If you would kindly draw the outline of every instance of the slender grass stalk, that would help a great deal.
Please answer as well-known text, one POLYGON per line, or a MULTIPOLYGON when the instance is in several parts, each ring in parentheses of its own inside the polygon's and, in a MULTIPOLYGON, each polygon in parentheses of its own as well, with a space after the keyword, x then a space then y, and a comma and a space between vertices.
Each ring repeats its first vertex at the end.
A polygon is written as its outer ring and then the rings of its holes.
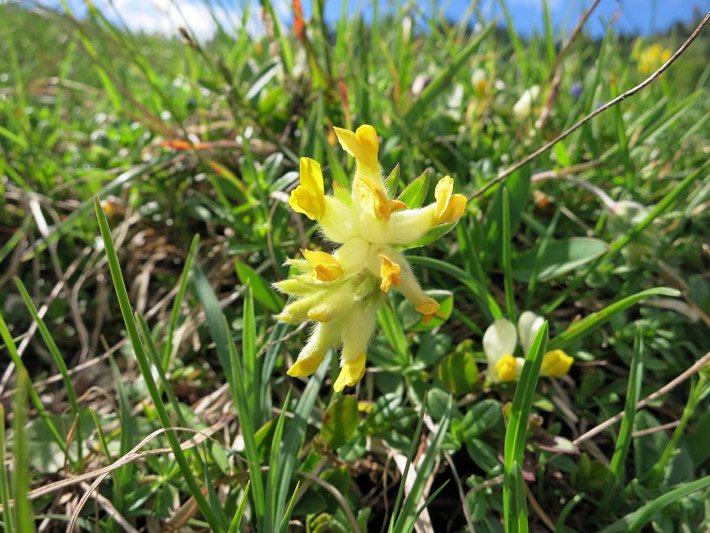
POLYGON ((525 492, 520 469, 523 463, 529 417, 548 338, 548 323, 545 321, 536 334, 525 360, 524 366, 516 388, 505 435, 504 454, 505 478, 503 492, 504 519, 506 532, 526 532, 528 529, 525 492))
POLYGON ((29 444, 26 427, 27 419, 27 392, 30 387, 30 381, 28 376, 25 372, 18 369, 17 377, 18 381, 14 405, 13 435, 14 445, 14 465, 13 472, 14 482, 13 486, 14 498, 14 513, 13 522, 18 532, 35 532, 35 525, 32 513, 32 507, 28 497, 29 487, 29 444))
POLYGON ((125 325, 142 374, 162 426, 167 429, 166 436, 185 481, 201 512, 213 530, 219 532, 227 529, 226 524, 223 524, 218 515, 210 506, 198 485, 189 463, 174 432, 170 429, 172 425, 153 377, 150 364, 143 345, 133 313, 118 259, 107 220, 97 196, 94 201, 96 215, 101 233, 114 286, 125 325))
POLYGON ((5 412, 4 407, 0 403, 0 501, 3 507, 2 513, 4 529, 7 533, 12 533, 16 532, 13 514, 13 509, 10 503, 11 493, 9 476, 6 467, 6 443, 5 420, 5 412))
POLYGON ((59 371, 70 403, 72 415, 77 420, 76 431, 77 455, 77 462, 81 463, 83 456, 83 440, 80 421, 81 411, 78 401, 78 397, 64 359, 60 352, 58 347, 45 323, 40 316, 30 296, 21 280, 15 276, 14 280, 24 302, 37 325, 41 335, 51 355, 53 360, 59 371))
POLYGON ((517 311, 515 299, 513 280, 512 255, 512 242, 510 212, 510 202, 508 189, 504 187, 502 193, 502 210, 501 208, 502 219, 501 223, 502 229, 502 265, 504 280, 504 289, 507 313, 509 319, 513 322, 517 322, 517 311))
POLYGON ((174 334, 180 314, 182 304, 187 290, 189 278, 193 263, 199 244, 199 235, 195 234, 187 254, 182 274, 181 273, 179 289, 174 301, 166 334, 162 360, 162 368, 165 372, 169 369, 170 359, 173 349, 173 341, 174 334))
POLYGON ((643 379, 643 357, 644 353, 643 334, 641 327, 637 327, 635 336, 633 357, 631 362, 629 379, 627 387, 624 414, 615 443, 615 449, 609 467, 610 476, 601 505, 605 509, 618 491, 618 487, 623 484, 625 472, 625 464, 631 446, 636 410, 636 405, 639 401, 643 379))
POLYGON ((674 454, 678 449, 678 444, 686 429, 690 419, 696 411, 703 397, 707 396, 708 390, 708 373, 701 372, 690 390, 688 400, 683 410, 679 424, 674 430, 659 459, 653 466, 648 474, 648 479, 643 479, 653 486, 661 482, 667 466, 674 454))

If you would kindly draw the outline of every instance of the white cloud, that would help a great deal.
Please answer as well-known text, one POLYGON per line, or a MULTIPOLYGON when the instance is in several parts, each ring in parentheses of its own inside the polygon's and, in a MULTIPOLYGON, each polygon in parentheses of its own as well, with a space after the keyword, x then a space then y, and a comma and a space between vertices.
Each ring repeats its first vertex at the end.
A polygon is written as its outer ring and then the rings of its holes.
MULTIPOLYGON (((131 30, 170 35, 177 35, 180 27, 185 27, 200 40, 206 40, 213 36, 217 29, 216 18, 224 29, 229 32, 241 26, 242 12, 241 8, 233 4, 229 10, 219 6, 198 0, 109 0, 102 7, 105 14, 110 18, 116 13, 131 30)), ((263 33, 263 28, 258 16, 257 8, 253 7, 247 24, 247 28, 251 34, 257 35, 263 33)))

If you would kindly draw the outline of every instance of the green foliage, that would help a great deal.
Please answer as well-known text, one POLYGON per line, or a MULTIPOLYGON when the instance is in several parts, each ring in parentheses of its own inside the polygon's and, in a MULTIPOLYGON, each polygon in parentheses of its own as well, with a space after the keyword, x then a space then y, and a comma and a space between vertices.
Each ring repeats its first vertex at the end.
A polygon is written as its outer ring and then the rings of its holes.
MULTIPOLYGON (((632 51, 657 43, 674 50, 693 29, 682 25, 667 34, 633 40, 610 29, 600 42, 580 33, 559 61, 555 44, 570 37, 555 33, 546 0, 540 8, 545 34, 529 38, 485 22, 475 6, 451 23, 435 5, 426 16, 413 4, 386 11, 375 1, 371 18, 343 7, 335 23, 319 1, 300 35, 273 1, 245 7, 235 28, 218 3, 201 3, 217 29, 211 40, 197 40, 187 19, 181 39, 130 32, 110 14, 89 3, 84 18, 38 6, 0 4, 0 353, 4 363, 0 377, 0 500, 5 531, 32 531, 44 520, 59 529, 75 518, 81 531, 167 529, 229 531, 412 531, 416 526, 437 531, 527 531, 555 524, 558 530, 693 530, 708 529, 710 399, 707 361, 650 402, 643 401, 694 365, 707 352, 710 291, 707 275, 708 168, 707 30, 659 80, 586 125, 481 195, 478 191, 506 169, 610 99, 642 81, 632 51), (327 188, 348 186, 355 167, 332 135, 331 125, 353 129, 367 121, 381 136, 380 158, 391 194, 413 209, 433 201, 433 183, 446 174, 455 178, 457 191, 472 198, 456 227, 441 225, 423 236, 409 260, 424 290, 441 304, 438 315, 427 323, 399 294, 390 294, 378 314, 378 333, 368 349, 368 371, 357 388, 332 394, 338 363, 334 350, 307 383, 285 375, 306 338, 306 331, 273 320, 286 301, 272 286, 288 275, 288 260, 310 245, 327 251, 334 247, 288 207, 288 193, 297 184, 300 155, 322 161, 327 188), (495 319, 516 319, 531 310, 545 319, 526 354, 520 375, 513 382, 494 382, 481 341, 495 319), (545 378, 545 353, 561 349, 575 359, 568 376, 545 378), (534 84, 542 89, 527 118, 513 112, 515 102, 534 84), (64 504, 96 482, 94 497, 82 508, 64 504), (600 433, 583 435, 611 418, 600 433)), ((503 19, 510 22, 509 6, 501 1, 503 19)))

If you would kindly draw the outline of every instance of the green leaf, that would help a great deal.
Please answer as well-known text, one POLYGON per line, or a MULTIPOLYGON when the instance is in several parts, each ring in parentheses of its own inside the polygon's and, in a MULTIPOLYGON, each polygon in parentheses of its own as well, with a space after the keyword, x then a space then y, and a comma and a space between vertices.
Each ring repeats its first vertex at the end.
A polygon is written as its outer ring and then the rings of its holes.
POLYGON ((276 313, 280 312, 283 307, 283 301, 276 291, 262 278, 260 274, 241 261, 237 260, 235 264, 236 272, 242 284, 251 286, 254 298, 272 312, 276 313))
POLYGON ((475 404, 464 416, 461 420, 456 432, 460 441, 466 443, 482 435, 502 422, 502 407, 500 402, 492 399, 484 399, 475 404))
POLYGON ((427 410, 431 417, 436 421, 440 420, 444 416, 451 410, 450 404, 452 396, 441 388, 435 387, 431 387, 427 392, 425 397, 427 410))
POLYGON ((447 223, 445 224, 440 224, 430 229, 419 239, 410 244, 407 245, 408 248, 415 248, 425 246, 441 238, 453 229, 456 225, 456 223, 447 223))
POLYGON ((341 396, 331 403, 325 413, 321 430, 321 435, 325 440, 333 449, 338 448, 348 442, 355 432, 359 421, 358 414, 357 401, 354 396, 341 396))
POLYGON ((436 369, 436 376, 448 391, 457 396, 463 395, 474 391, 478 385, 478 369, 473 354, 469 351, 458 351, 444 358, 439 364, 436 369))
POLYGON ((608 250, 608 244, 600 239, 584 237, 574 237, 569 239, 550 241, 541 257, 537 258, 537 249, 515 256, 512 263, 514 279, 527 282, 537 268, 538 281, 548 281, 575 270, 581 266, 598 257, 608 250))
POLYGON ((397 199, 405 203, 409 209, 415 209, 421 207, 425 200, 429 189, 429 181, 431 173, 431 169, 427 169, 417 178, 408 185, 402 192, 397 199))

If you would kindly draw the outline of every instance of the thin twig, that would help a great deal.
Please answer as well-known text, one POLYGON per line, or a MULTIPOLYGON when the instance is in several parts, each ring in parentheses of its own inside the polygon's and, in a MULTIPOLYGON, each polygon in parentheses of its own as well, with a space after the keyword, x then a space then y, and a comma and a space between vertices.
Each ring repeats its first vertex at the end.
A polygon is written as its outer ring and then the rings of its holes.
POLYGON ((601 1, 599 0, 595 0, 593 4, 583 13, 574 29, 572 31, 569 38, 561 50, 557 55, 548 75, 545 82, 546 85, 554 75, 558 68, 562 60, 569 50, 584 26, 591 14, 601 1))
POLYGON ((553 532, 556 530, 555 524, 545 512, 526 483, 524 485, 527 498, 536 513, 547 527, 553 532))
MULTIPOLYGON (((710 352, 708 352, 694 364, 681 374, 665 385, 636 404, 636 409, 642 409, 653 401, 669 392, 694 374, 707 364, 710 363, 710 352)), ((586 432, 572 442, 576 446, 593 437, 619 421, 625 416, 623 411, 613 417, 586 432)))
POLYGON ((637 438, 651 434, 668 430, 677 427, 682 422, 679 420, 675 420, 675 421, 657 426, 641 430, 636 431, 632 433, 632 438, 637 438))
POLYGON ((499 175, 470 196, 469 201, 479 197, 522 167, 546 152, 559 142, 563 140, 595 117, 629 97, 640 91, 657 79, 665 70, 681 56, 697 37, 710 20, 710 12, 708 12, 691 35, 671 57, 657 70, 644 81, 608 102, 589 114, 546 144, 500 173, 499 175))

